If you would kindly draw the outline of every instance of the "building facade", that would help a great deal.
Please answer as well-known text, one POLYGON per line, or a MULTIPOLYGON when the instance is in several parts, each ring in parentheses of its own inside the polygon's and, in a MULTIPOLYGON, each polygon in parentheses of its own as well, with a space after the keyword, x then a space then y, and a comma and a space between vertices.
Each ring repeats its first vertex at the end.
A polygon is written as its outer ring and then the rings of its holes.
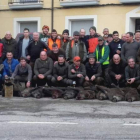
POLYGON ((23 32, 23 28, 28 27, 32 33, 35 31, 40 32, 43 25, 47 25, 51 28, 55 29, 61 34, 64 29, 69 29, 71 36, 74 30, 80 30, 80 28, 85 28, 88 35, 89 33, 89 27, 93 25, 97 27, 97 32, 101 34, 104 28, 109 28, 111 34, 115 30, 119 31, 120 34, 130 31, 135 32, 135 30, 140 30, 140 0, 0 0, 0 37, 2 38, 6 31, 11 31, 12 35, 16 38, 17 33, 23 32))

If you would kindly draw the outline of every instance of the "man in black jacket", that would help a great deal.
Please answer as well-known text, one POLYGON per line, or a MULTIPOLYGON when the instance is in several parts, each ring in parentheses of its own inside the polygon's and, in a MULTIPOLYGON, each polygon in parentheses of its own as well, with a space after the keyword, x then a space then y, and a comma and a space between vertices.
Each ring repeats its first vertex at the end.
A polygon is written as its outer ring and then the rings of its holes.
POLYGON ((33 34, 33 41, 27 46, 26 51, 27 60, 30 60, 30 64, 33 70, 34 64, 36 59, 40 57, 40 52, 43 51, 47 51, 48 54, 49 49, 45 43, 39 40, 39 33, 35 32, 33 34))
POLYGON ((89 57, 89 62, 87 62, 85 66, 86 68, 86 75, 85 79, 86 81, 90 81, 95 84, 101 85, 103 82, 103 78, 101 77, 102 75, 102 71, 101 64, 100 63, 96 63, 96 57, 95 59, 94 55, 90 54, 89 57))
POLYGON ((115 54, 113 57, 113 58, 110 62, 108 69, 107 79, 109 88, 111 85, 112 84, 119 85, 117 86, 124 87, 125 85, 125 71, 126 63, 122 60, 118 54, 115 54))
POLYGON ((11 34, 8 30, 8 32, 6 32, 5 37, 1 40, 4 46, 3 50, 3 54, 2 59, 5 59, 6 57, 6 53, 8 52, 12 52, 15 59, 17 55, 16 56, 16 51, 17 43, 15 39, 13 39, 11 34))
POLYGON ((54 85, 57 86, 67 86, 68 78, 68 64, 65 60, 64 56, 63 55, 59 55, 58 58, 58 63, 55 64, 53 70, 53 76, 51 80, 54 85))
POLYGON ((110 52, 110 58, 111 60, 114 54, 119 54, 120 56, 121 52, 121 48, 122 46, 125 42, 119 38, 119 34, 118 31, 114 31, 113 34, 113 41, 109 44, 110 52))
POLYGON ((26 51, 25 53, 27 46, 34 40, 30 37, 32 36, 29 36, 29 30, 30 29, 26 28, 24 30, 24 36, 20 37, 19 40, 17 44, 17 50, 16 48, 17 53, 15 54, 17 54, 17 58, 20 59, 20 57, 26 57, 26 51))

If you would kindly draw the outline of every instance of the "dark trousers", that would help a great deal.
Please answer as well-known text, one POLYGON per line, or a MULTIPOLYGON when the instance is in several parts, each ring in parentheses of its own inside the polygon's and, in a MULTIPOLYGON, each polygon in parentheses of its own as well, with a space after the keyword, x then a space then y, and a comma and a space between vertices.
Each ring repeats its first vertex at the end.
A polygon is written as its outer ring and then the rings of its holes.
POLYGON ((34 75, 33 79, 35 86, 37 83, 37 86, 44 86, 47 82, 48 86, 49 86, 53 85, 51 83, 52 75, 47 75, 44 79, 40 79, 35 75, 34 75))
POLYGON ((135 82, 131 84, 126 83, 126 86, 134 88, 137 88, 140 84, 140 80, 135 80, 137 81, 133 81, 135 82))
POLYGON ((16 80, 20 82, 27 82, 28 80, 28 76, 24 76, 17 75, 15 76, 15 80, 16 80))
POLYGON ((70 79, 72 83, 71 83, 73 86, 73 81, 76 81, 76 86, 83 86, 84 80, 86 78, 82 77, 79 77, 81 78, 78 77, 70 79))
POLYGON ((61 79, 63 80, 57 81, 58 80, 54 77, 52 77, 51 81, 54 87, 55 86, 60 86, 64 87, 68 85, 68 79, 67 78, 61 79))
POLYGON ((126 79, 122 78, 118 81, 114 78, 116 77, 110 76, 109 74, 105 76, 107 76, 106 80, 107 79, 108 86, 110 87, 112 83, 116 85, 117 86, 121 87, 125 87, 125 80, 126 79))

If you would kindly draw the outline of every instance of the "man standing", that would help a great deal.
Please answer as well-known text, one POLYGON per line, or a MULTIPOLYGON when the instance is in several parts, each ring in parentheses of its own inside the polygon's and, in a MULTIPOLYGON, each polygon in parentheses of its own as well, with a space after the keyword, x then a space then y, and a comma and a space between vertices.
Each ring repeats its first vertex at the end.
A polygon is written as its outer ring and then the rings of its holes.
POLYGON ((35 32, 33 34, 33 41, 27 46, 26 51, 27 60, 30 60, 30 64, 33 70, 34 63, 37 58, 39 58, 40 54, 41 51, 46 50, 48 53, 49 50, 45 43, 39 40, 39 33, 35 32))
POLYGON ((20 59, 20 57, 26 57, 26 52, 25 51, 28 45, 33 41, 31 37, 29 35, 29 30, 30 29, 26 28, 24 30, 24 34, 23 32, 24 36, 20 37, 18 42, 17 45, 17 54, 16 52, 17 56, 17 57, 15 58, 20 59))
POLYGON ((109 44, 110 52, 110 58, 111 60, 115 53, 116 54, 120 55, 121 54, 121 50, 122 46, 125 42, 119 38, 119 34, 118 31, 114 31, 113 34, 113 41, 109 44))
POLYGON ((52 75, 53 66, 53 62, 51 58, 47 57, 47 53, 45 51, 41 51, 40 55, 40 59, 39 57, 35 62, 34 71, 35 75, 34 75, 33 79, 37 85, 38 86, 42 86, 46 84, 46 82, 49 86, 50 84, 50 82, 52 77, 51 73, 52 75))
POLYGON ((108 79, 107 77, 108 82, 108 86, 110 87, 112 83, 118 86, 123 87, 125 86, 125 71, 126 63, 122 60, 118 54, 115 54, 113 57, 113 58, 110 62, 108 70, 108 79))
POLYGON ((53 76, 51 80, 54 85, 57 86, 67 86, 68 84, 68 76, 67 78, 68 72, 68 64, 69 63, 65 62, 65 59, 63 55, 59 55, 58 58, 58 63, 55 64, 53 70, 53 76))
MULTIPOLYGON (((128 58, 128 57, 132 56, 136 61, 137 56, 137 52, 138 54, 138 58, 140 54, 140 53, 138 53, 138 51, 140 47, 139 43, 134 40, 133 39, 133 33, 132 32, 128 32, 126 35, 126 41, 123 45, 121 51, 121 57, 126 63, 128 58)), ((139 59, 138 61, 140 61, 139 59)))
POLYGON ((99 36, 96 32, 96 28, 97 27, 93 26, 92 27, 91 26, 89 30, 90 34, 88 37, 88 52, 90 53, 94 53, 98 44, 98 38, 99 36))
POLYGON ((126 41, 126 34, 122 34, 121 37, 121 38, 125 43, 126 41))
POLYGON ((135 40, 136 42, 140 42, 140 31, 136 31, 135 36, 135 40))
MULTIPOLYGON (((68 70, 68 78, 73 81, 75 81, 76 86, 82 86, 85 78, 86 74, 85 66, 79 61, 81 61, 79 56, 75 56, 73 59, 73 64, 69 65, 68 70)), ((72 82, 71 85, 73 84, 72 82)))
POLYGON ((72 60, 75 56, 79 56, 81 58, 81 62, 84 62, 86 60, 87 54, 86 48, 84 43, 79 40, 79 35, 80 35, 78 31, 76 31, 73 33, 74 39, 69 42, 66 49, 66 59, 68 62, 69 60, 71 64, 72 60))
POLYGON ((104 28, 103 33, 103 37, 105 42, 106 41, 107 43, 109 33, 109 29, 108 28, 104 28))
POLYGON ((49 37, 50 39, 49 31, 49 27, 46 25, 45 24, 42 28, 42 34, 41 32, 39 39, 40 37, 40 40, 44 42, 46 45, 48 42, 49 37))
POLYGON ((101 78, 102 74, 102 70, 101 65, 100 63, 96 63, 96 59, 93 54, 90 54, 89 57, 89 62, 87 62, 85 66, 86 70, 86 74, 85 81, 90 81, 94 84, 96 84, 101 85, 103 82, 104 81, 102 77, 101 78))
POLYGON ((104 41, 103 37, 99 37, 98 40, 98 44, 94 53, 94 55, 97 61, 96 63, 100 63, 102 66, 102 71, 104 72, 107 67, 108 69, 109 61, 109 55, 110 51, 108 46, 104 45, 104 41))
POLYGON ((11 52, 7 52, 6 54, 6 58, 4 62, 3 63, 4 67, 3 74, 4 79, 6 77, 11 77, 13 73, 14 72, 16 67, 19 63, 18 60, 14 59, 13 57, 13 53, 11 52))
POLYGON ((48 42, 48 46, 50 50, 52 50, 52 46, 55 42, 58 46, 59 49, 61 46, 61 40, 57 38, 57 31, 54 29, 53 29, 51 34, 51 38, 49 38, 48 42))
POLYGON ((20 62, 16 67, 14 73, 12 74, 12 78, 13 78, 18 81, 21 82, 26 82, 26 86, 27 88, 30 87, 32 78, 32 70, 30 65, 28 63, 27 65, 26 58, 22 57, 20 58, 20 62))
POLYGON ((125 69, 125 75, 127 83, 127 86, 129 86, 133 87, 138 88, 139 92, 140 91, 140 87, 138 87, 140 84, 140 78, 139 65, 135 64, 135 59, 133 57, 129 57, 128 60, 128 65, 125 69))
POLYGON ((55 64, 58 60, 58 56, 60 55, 63 55, 65 58, 65 52, 61 49, 59 49, 57 44, 55 42, 52 46, 52 50, 48 53, 48 57, 50 57, 53 61, 55 64))
POLYGON ((8 32, 6 32, 5 36, 2 40, 2 42, 4 46, 3 53, 3 57, 2 55, 3 59, 5 59, 7 51, 8 52, 12 52, 14 58, 16 58, 16 51, 17 43, 15 39, 13 39, 11 34, 8 30, 8 32))
POLYGON ((69 30, 65 29, 62 34, 63 38, 62 36, 61 43, 61 47, 64 51, 65 53, 67 45, 69 42, 69 30))

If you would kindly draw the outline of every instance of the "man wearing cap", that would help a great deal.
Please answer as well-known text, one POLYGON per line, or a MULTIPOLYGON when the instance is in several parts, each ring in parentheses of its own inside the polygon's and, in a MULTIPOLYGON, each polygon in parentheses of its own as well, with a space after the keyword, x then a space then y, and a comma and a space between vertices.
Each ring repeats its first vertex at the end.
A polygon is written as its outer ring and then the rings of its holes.
POLYGON ((80 35, 78 31, 76 31, 73 33, 74 39, 70 41, 67 45, 66 52, 66 59, 68 62, 69 60, 71 64, 72 60, 75 56, 79 56, 81 58, 81 62, 84 62, 86 60, 87 54, 86 48, 84 43, 79 40, 79 35, 80 35))
POLYGON ((103 37, 100 36, 98 39, 98 44, 94 53, 94 55, 97 61, 96 63, 100 63, 102 66, 102 71, 104 72, 106 68, 107 70, 109 63, 109 55, 110 51, 108 46, 104 45, 104 41, 103 37))
POLYGON ((50 50, 52 50, 52 46, 55 42, 58 46, 59 49, 61 46, 61 41, 62 40, 58 39, 57 35, 58 37, 57 32, 54 28, 51 33, 51 36, 48 40, 48 46, 50 50))
POLYGON ((48 53, 48 57, 50 57, 53 61, 55 63, 59 62, 58 61, 58 57, 59 55, 63 55, 65 58, 65 51, 64 53, 63 49, 59 48, 61 49, 59 49, 57 44, 55 42, 52 46, 52 50, 48 53))
POLYGON ((55 64, 53 70, 53 76, 51 80, 52 84, 55 86, 67 86, 68 76, 67 78, 68 74, 68 64, 65 60, 65 57, 63 55, 59 55, 58 58, 58 63, 55 64))
POLYGON ((61 47, 64 51, 65 53, 67 45, 69 42, 69 30, 65 29, 62 33, 62 37, 63 36, 61 40, 61 47))
POLYGON ((2 59, 5 59, 6 57, 6 53, 8 52, 12 52, 12 53, 15 59, 17 55, 16 54, 17 42, 14 38, 13 40, 11 33, 8 31, 7 31, 4 38, 3 37, 2 42, 4 46, 3 50, 3 54, 2 59))
POLYGON ((84 64, 83 64, 80 62, 81 60, 79 56, 75 56, 73 59, 73 64, 69 65, 68 70, 68 78, 71 79, 71 80, 76 82, 76 86, 82 86, 86 75, 86 72, 84 64))
POLYGON ((102 77, 101 78, 102 74, 102 70, 101 65, 100 63, 96 63, 96 59, 93 54, 89 54, 89 62, 87 62, 85 66, 86 70, 86 74, 85 81, 91 82, 95 84, 101 85, 103 82, 104 81, 102 77))
POLYGON ((48 42, 49 37, 50 39, 49 31, 49 27, 46 25, 45 24, 42 28, 42 33, 41 33, 39 38, 41 38, 39 39, 47 44, 48 42))

